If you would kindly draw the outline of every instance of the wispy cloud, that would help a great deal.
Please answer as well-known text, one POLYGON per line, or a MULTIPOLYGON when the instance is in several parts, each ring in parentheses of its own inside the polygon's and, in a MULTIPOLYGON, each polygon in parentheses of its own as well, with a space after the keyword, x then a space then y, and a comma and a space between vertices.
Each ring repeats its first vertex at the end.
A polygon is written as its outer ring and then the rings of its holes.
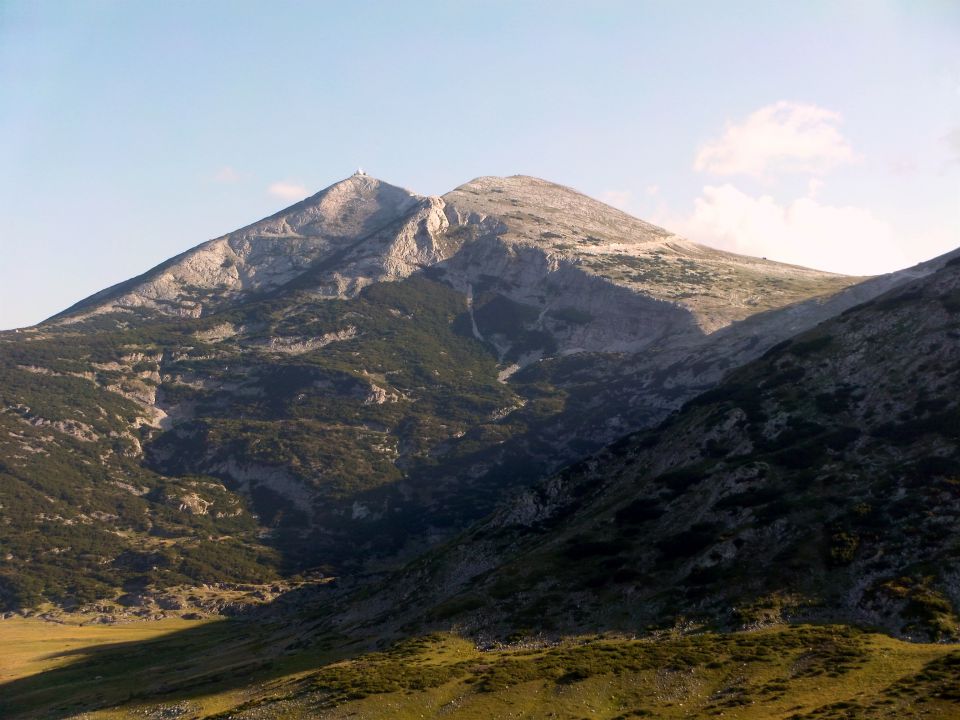
POLYGON ((308 189, 301 184, 287 181, 279 181, 271 184, 266 190, 269 194, 284 200, 300 200, 306 197, 309 193, 308 189))
POLYGON ((238 182, 244 179, 244 175, 230 165, 221 167, 214 175, 213 180, 219 183, 230 184, 238 182))
POLYGON ((702 146, 697 154, 694 165, 694 170, 721 175, 745 175, 761 177, 777 173, 794 172, 823 173, 838 165, 851 162, 856 158, 850 145, 837 128, 841 118, 839 114, 814 105, 782 101, 754 111, 742 123, 729 123, 721 137, 702 146))

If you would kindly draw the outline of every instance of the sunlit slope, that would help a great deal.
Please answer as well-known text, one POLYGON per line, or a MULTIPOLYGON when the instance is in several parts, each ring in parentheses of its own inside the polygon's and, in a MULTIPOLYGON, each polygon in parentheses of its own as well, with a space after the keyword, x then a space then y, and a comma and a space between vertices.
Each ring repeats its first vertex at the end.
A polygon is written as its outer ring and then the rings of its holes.
POLYGON ((362 647, 333 649, 329 641, 296 642, 294 634, 258 624, 230 621, 200 625, 165 635, 172 627, 151 623, 108 629, 8 621, 0 626, 18 646, 18 656, 6 659, 5 672, 20 678, 0 685, 0 710, 5 718, 208 718, 259 719, 447 717, 469 719, 510 717, 623 719, 632 717, 777 719, 937 717, 950 718, 960 716, 960 652, 951 646, 911 644, 838 626, 799 626, 724 635, 667 633, 655 639, 635 640, 617 636, 572 638, 549 643, 530 637, 508 645, 482 648, 450 634, 411 639, 380 652, 363 652, 362 647))

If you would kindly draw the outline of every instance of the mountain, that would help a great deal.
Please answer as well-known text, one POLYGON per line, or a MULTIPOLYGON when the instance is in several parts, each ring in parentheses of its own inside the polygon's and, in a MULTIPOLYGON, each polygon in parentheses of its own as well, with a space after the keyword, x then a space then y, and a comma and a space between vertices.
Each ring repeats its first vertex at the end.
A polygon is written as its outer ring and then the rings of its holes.
POLYGON ((452 543, 420 558, 377 593, 349 605, 342 623, 362 628, 403 628, 404 634, 454 626, 471 635, 503 637, 524 628, 563 634, 673 626, 748 629, 788 622, 840 623, 873 628, 912 640, 958 641, 960 633, 960 397, 960 253, 954 252, 937 272, 881 295, 774 347, 686 405, 657 428, 633 434, 526 491, 452 543))
POLYGON ((425 198, 358 174, 259 223, 207 242, 126 283, 102 291, 37 327, 0 334, 0 586, 5 662, 0 664, 0 716, 15 718, 605 717, 866 718, 955 717, 958 705, 960 457, 960 251, 872 280, 842 277, 706 249, 555 184, 527 177, 477 179, 439 198, 425 198))
POLYGON ((7 608, 26 608, 46 599, 65 604, 122 596, 143 614, 160 613, 157 598, 171 587, 214 582, 276 583, 279 576, 314 571, 343 576, 391 568, 481 519, 509 494, 635 430, 651 426, 738 367, 785 339, 909 279, 935 272, 943 260, 867 281, 723 253, 700 246, 559 185, 528 177, 479 178, 441 197, 423 197, 359 173, 271 217, 196 247, 125 283, 98 293, 36 327, 0 335, 0 597, 7 608))

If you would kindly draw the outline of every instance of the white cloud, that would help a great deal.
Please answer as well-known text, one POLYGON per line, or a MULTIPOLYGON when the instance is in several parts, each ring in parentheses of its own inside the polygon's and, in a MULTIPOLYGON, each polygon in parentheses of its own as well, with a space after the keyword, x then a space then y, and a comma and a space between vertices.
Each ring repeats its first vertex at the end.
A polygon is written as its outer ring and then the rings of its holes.
POLYGON ((243 175, 231 166, 224 166, 217 171, 213 177, 215 182, 230 184, 238 182, 243 179, 243 175))
POLYGON ((309 193, 308 189, 301 184, 285 181, 273 182, 268 188, 267 192, 276 197, 286 200, 300 200, 306 197, 309 193))
POLYGON ((695 159, 694 170, 721 175, 747 175, 761 177, 773 173, 796 172, 822 173, 838 165, 851 162, 855 159, 852 148, 836 127, 841 119, 839 114, 814 105, 782 101, 757 110, 739 124, 728 124, 722 137, 701 147, 695 159))
POLYGON ((672 222, 672 229, 695 241, 732 252, 836 272, 857 275, 877 274, 903 268, 912 263, 890 225, 863 207, 823 205, 811 196, 798 198, 786 204, 780 204, 771 196, 754 197, 729 184, 705 187, 690 217, 672 222))
POLYGON ((600 199, 605 203, 609 205, 628 212, 632 199, 632 192, 628 190, 623 191, 609 190, 604 192, 600 195, 600 199))

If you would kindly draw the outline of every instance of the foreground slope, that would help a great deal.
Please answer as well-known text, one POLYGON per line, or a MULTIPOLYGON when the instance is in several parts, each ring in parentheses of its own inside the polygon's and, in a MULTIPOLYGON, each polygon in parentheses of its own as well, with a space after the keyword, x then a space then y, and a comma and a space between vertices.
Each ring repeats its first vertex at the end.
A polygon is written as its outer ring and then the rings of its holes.
POLYGON ((960 257, 934 274, 886 294, 775 347, 693 401, 657 429, 630 436, 524 494, 456 542, 420 560, 342 620, 362 626, 431 627, 432 622, 499 634, 522 628, 551 632, 606 629, 633 631, 650 626, 692 623, 724 628, 751 627, 788 620, 840 621, 876 627, 907 638, 959 639, 960 574, 960 257))

